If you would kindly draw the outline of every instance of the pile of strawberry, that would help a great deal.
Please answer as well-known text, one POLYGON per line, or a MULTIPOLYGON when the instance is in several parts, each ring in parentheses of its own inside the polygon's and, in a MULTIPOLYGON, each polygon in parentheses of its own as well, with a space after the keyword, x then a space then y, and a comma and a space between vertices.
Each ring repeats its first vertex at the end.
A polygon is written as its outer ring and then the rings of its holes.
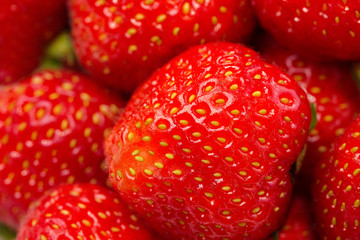
POLYGON ((360 95, 357 85, 360 78, 360 24, 360 2, 356 0, 146 0, 1 0, 0 11, 0 239, 35 240, 222 240, 360 240, 360 116, 360 95))

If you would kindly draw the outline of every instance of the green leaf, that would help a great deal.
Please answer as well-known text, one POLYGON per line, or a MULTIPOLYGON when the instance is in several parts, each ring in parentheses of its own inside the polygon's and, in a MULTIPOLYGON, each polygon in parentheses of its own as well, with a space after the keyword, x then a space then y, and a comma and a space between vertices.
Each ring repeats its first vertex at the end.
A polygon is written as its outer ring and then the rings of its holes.
POLYGON ((310 125, 309 132, 313 130, 316 127, 317 123, 317 119, 316 104, 314 103, 310 103, 311 111, 311 121, 310 125))
POLYGON ((307 144, 305 144, 297 159, 296 163, 295 174, 298 174, 300 172, 304 158, 306 154, 307 146, 307 144))
POLYGON ((72 43, 72 40, 69 32, 63 32, 49 45, 46 52, 47 56, 51 57, 51 58, 60 60, 64 61, 69 64, 73 65, 75 63, 76 59, 72 43))
POLYGON ((44 57, 41 66, 37 70, 52 69, 57 69, 67 67, 74 67, 76 64, 76 58, 73 47, 71 37, 69 32, 63 32, 56 37, 48 46, 44 57))
POLYGON ((5 226, 0 224, 0 239, 3 240, 14 240, 16 238, 16 234, 15 231, 12 230, 5 226))
POLYGON ((37 69, 40 70, 52 70, 61 69, 63 67, 61 62, 58 61, 50 58, 45 58, 42 62, 39 68, 37 69))

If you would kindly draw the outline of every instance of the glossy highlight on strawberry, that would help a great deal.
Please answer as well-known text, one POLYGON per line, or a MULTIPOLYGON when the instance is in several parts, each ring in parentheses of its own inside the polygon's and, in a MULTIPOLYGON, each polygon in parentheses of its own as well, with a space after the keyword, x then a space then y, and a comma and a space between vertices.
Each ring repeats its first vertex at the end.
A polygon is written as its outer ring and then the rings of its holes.
POLYGON ((84 184, 76 184, 72 185, 63 185, 52 190, 40 199, 30 211, 20 229, 16 240, 38 239, 55 240, 92 239, 109 240, 155 240, 150 231, 145 227, 142 219, 140 219, 136 212, 124 203, 115 192, 109 190, 96 185, 84 184))
POLYGON ((274 36, 278 42, 302 54, 315 58, 321 58, 326 61, 331 59, 352 60, 360 59, 360 22, 360 10, 358 1, 344 0, 290 0, 286 1, 282 0, 251 0, 254 6, 259 20, 262 26, 274 36))
POLYGON ((227 41, 238 42, 246 40, 254 28, 255 22, 250 2, 246 0, 230 0, 226 1, 216 0, 193 0, 189 1, 181 0, 176 1, 170 0, 143 0, 139 1, 129 0, 113 1, 107 0, 103 1, 93 0, 71 0, 69 5, 71 14, 72 30, 76 53, 82 65, 96 78, 123 91, 132 92, 142 82, 151 75, 153 71, 160 67, 173 57, 190 47, 201 43, 213 41, 227 41))
POLYGON ((125 200, 148 221, 150 225, 166 238, 175 239, 264 239, 279 227, 283 220, 290 200, 292 187, 289 171, 291 166, 296 160, 306 140, 310 121, 310 107, 304 91, 290 78, 278 68, 262 61, 257 53, 241 45, 228 43, 211 43, 194 47, 176 57, 152 75, 133 95, 117 125, 106 140, 105 147, 111 182, 125 200))
POLYGON ((0 222, 16 228, 31 203, 42 195, 44 191, 63 183, 86 182, 105 184, 107 173, 101 170, 101 165, 104 159, 102 146, 104 138, 116 122, 124 104, 118 96, 92 82, 87 76, 68 71, 59 70, 57 71, 45 71, 35 74, 21 82, 2 87, 0 92, 0 222))

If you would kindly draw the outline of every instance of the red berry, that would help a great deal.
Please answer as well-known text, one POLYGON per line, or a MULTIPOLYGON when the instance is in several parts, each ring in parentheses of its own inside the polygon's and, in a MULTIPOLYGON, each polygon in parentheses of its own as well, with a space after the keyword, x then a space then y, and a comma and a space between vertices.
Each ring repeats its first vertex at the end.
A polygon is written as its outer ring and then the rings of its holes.
POLYGON ((305 94, 298 85, 278 68, 263 62, 257 53, 241 45, 226 43, 212 43, 194 47, 175 58, 149 78, 138 90, 128 104, 124 114, 107 139, 105 146, 111 181, 122 197, 138 211, 160 233, 169 239, 260 239, 266 237, 278 228, 286 212, 291 193, 291 185, 289 170, 299 154, 306 140, 310 119, 310 108, 305 94), (281 98, 287 98, 288 102, 282 103, 281 98))
POLYGON ((333 147, 327 156, 318 163, 315 169, 315 183, 313 187, 314 210, 316 219, 317 231, 321 239, 336 240, 340 239, 345 240, 356 240, 360 239, 360 194, 359 190, 360 174, 360 153, 359 149, 360 143, 360 118, 357 118, 350 126, 341 137, 336 139, 333 147))
POLYGON ((270 0, 251 0, 254 6, 261 24, 269 32, 282 44, 303 54, 314 57, 321 57, 328 60, 328 58, 347 59, 360 59, 360 23, 359 1, 337 0, 302 0, 298 1, 270 0))
POLYGON ((303 183, 309 184, 313 176, 313 169, 316 163, 323 157, 323 153, 329 149, 332 142, 343 133, 345 128, 353 121, 356 113, 360 112, 360 96, 351 74, 349 65, 341 62, 329 62, 323 63, 309 60, 300 56, 297 54, 278 45, 273 39, 268 36, 263 36, 259 42, 260 50, 264 58, 268 61, 280 67, 293 78, 297 81, 300 86, 306 91, 310 102, 315 104, 317 115, 316 113, 317 124, 310 132, 308 140, 306 154, 302 164, 301 175, 307 179, 303 183))
POLYGON ((289 212, 285 223, 280 230, 275 233, 273 237, 269 238, 269 240, 316 240, 315 232, 313 228, 312 221, 310 202, 308 198, 300 194, 296 193, 292 200, 289 212))
POLYGON ((124 91, 131 92, 142 82, 150 76, 152 72, 182 51, 193 45, 206 42, 224 40, 236 42, 246 40, 254 26, 254 18, 249 0, 231 0, 225 1, 213 0, 201 1, 197 0, 187 1, 160 0, 142 1, 127 0, 117 1, 71 0, 70 4, 72 27, 75 49, 81 63, 90 73, 110 85, 124 91))
POLYGON ((0 92, 0 221, 16 228, 31 202, 41 196, 43 192, 61 183, 84 182, 95 182, 104 183, 106 179, 106 173, 100 170, 101 164, 104 158, 102 144, 104 139, 119 116, 119 110, 123 105, 122 101, 115 95, 93 83, 85 76, 65 71, 46 71, 34 75, 19 83, 3 87, 0 92))
POLYGON ((30 211, 20 229, 17 238, 19 240, 31 239, 62 240, 84 239, 125 240, 156 240, 151 235, 150 231, 146 229, 143 222, 133 210, 119 199, 118 194, 114 192, 95 185, 83 184, 61 186, 52 190, 38 201, 36 202, 36 206, 30 211))
POLYGON ((30 74, 38 65, 41 59, 46 44, 66 26, 66 11, 65 0, 52 0, 48 1, 30 0, 1 0, 0 15, 0 83, 7 83, 13 81, 30 74))

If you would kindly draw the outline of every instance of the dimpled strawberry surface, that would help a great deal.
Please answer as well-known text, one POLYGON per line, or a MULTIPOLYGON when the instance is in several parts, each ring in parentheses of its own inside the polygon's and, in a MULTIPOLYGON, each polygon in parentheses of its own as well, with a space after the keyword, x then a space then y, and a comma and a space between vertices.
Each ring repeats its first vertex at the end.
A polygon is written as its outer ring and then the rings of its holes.
POLYGON ((35 239, 60 240, 85 239, 99 239, 104 240, 108 239, 117 240, 155 240, 151 233, 145 226, 142 219, 138 217, 137 213, 124 203, 115 192, 95 185, 85 184, 75 184, 73 185, 65 185, 58 187, 51 191, 35 203, 35 207, 31 210, 21 227, 17 238, 18 240, 35 239))
POLYGON ((359 140, 360 136, 360 0, 66 0, 0 0, 0 240, 271 240, 360 240, 359 140))
POLYGON ((314 211, 316 219, 316 225, 320 237, 324 239, 360 239, 359 217, 360 213, 360 203, 359 180, 360 166, 359 162, 360 128, 360 118, 358 117, 348 128, 341 138, 336 139, 333 147, 328 153, 316 166, 314 175, 315 181, 313 187, 314 207, 314 211))
POLYGON ((274 233, 272 237, 267 240, 317 240, 314 229, 312 225, 312 221, 310 201, 305 195, 297 192, 294 195, 291 203, 289 212, 286 221, 280 230, 274 233))
POLYGON ((123 103, 117 96, 104 89, 99 89, 98 85, 90 80, 87 76, 68 71, 45 71, 35 74, 22 82, 6 86, 0 90, 0 182, 0 220, 15 228, 23 217, 29 205, 38 198, 46 191, 62 183, 89 182, 105 184, 106 180, 106 173, 101 170, 101 164, 104 159, 102 145, 104 138, 116 121, 123 103))
POLYGON ((312 58, 321 58, 324 60, 334 59, 353 60, 360 59, 360 46, 358 43, 360 40, 360 14, 359 1, 345 0, 290 0, 286 1, 282 0, 251 0, 256 11, 259 20, 262 26, 274 36, 280 43, 312 58))
POLYGON ((160 233, 170 239, 258 239, 265 238, 279 226, 286 212, 291 195, 290 167, 294 163, 306 140, 310 119, 309 104, 304 93, 298 85, 278 68, 263 62, 257 53, 241 45, 226 43, 214 43, 192 48, 171 61, 152 76, 134 95, 139 97, 136 107, 131 100, 118 124, 106 140, 107 161, 110 171, 110 180, 125 200, 130 204, 160 233))
POLYGON ((309 185, 313 178, 313 169, 315 164, 322 158, 324 153, 329 149, 335 138, 343 134, 345 130, 352 122, 360 111, 360 96, 356 84, 353 80, 351 69, 348 63, 330 62, 321 62, 313 61, 303 57, 299 54, 282 47, 268 36, 264 36, 259 44, 261 54, 269 62, 279 66, 293 78, 297 81, 300 86, 307 92, 309 101, 315 106, 317 123, 309 133, 306 155, 302 162, 301 171, 300 176, 304 179, 303 183, 309 185))
POLYGON ((37 0, 1 0, 0 13, 0 83, 7 83, 17 81, 21 78, 30 74, 40 63, 46 44, 62 30, 65 29, 67 17, 66 16, 66 0, 49 0, 45 1, 37 0))
POLYGON ((255 22, 250 2, 246 0, 230 0, 226 1, 212 0, 193 0, 189 1, 181 0, 154 0, 136 1, 132 0, 112 1, 84 0, 71 0, 69 5, 71 10, 72 33, 74 38, 75 49, 82 65, 100 80, 123 91, 131 92, 155 70, 160 67, 173 57, 193 45, 211 41, 230 41, 237 42, 246 40, 253 29, 255 22))

